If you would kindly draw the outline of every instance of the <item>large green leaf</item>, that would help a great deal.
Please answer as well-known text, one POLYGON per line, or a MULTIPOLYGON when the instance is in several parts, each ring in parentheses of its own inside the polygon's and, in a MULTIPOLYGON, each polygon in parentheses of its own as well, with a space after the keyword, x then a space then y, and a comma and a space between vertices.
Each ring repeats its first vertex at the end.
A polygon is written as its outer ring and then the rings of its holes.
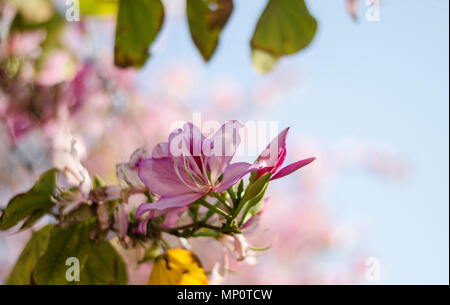
POLYGON ((52 169, 39 176, 33 188, 27 192, 16 196, 10 200, 1 218, 0 226, 0 230, 5 230, 10 228, 17 224, 18 222, 27 218, 26 222, 26 228, 37 220, 36 214, 41 216, 50 209, 53 205, 51 198, 56 188, 56 181, 58 170, 52 169))
POLYGON ((54 226, 52 225, 47 225, 40 230, 34 233, 23 250, 19 257, 6 282, 6 284, 13 285, 28 285, 32 283, 31 278, 32 272, 34 269, 38 260, 45 252, 47 248, 52 230, 54 226))
POLYGON ((46 285, 55 284, 63 285, 73 283, 66 280, 66 270, 67 272, 66 260, 71 257, 74 257, 78 259, 80 263, 80 273, 82 271, 91 249, 93 245, 90 241, 90 235, 94 222, 91 221, 78 224, 67 229, 59 230, 52 235, 46 252, 39 260, 33 273, 34 283, 46 285))
POLYGON ((118 285, 127 283, 127 272, 125 263, 121 257, 109 242, 103 242, 102 244, 92 249, 80 275, 80 281, 76 284, 87 285, 109 285, 114 284, 118 285))
POLYGON ((164 19, 164 8, 160 0, 119 0, 119 8, 117 20, 114 56, 115 65, 119 67, 140 67, 144 65, 149 56, 149 47, 156 37, 160 30, 164 19))
POLYGON ((200 52, 204 60, 208 61, 211 57, 216 49, 218 43, 221 30, 223 29, 232 13, 233 8, 233 4, 232 0, 186 0, 186 7, 188 20, 191 36, 196 46, 200 52))
POLYGON ((309 13, 304 0, 269 0, 269 1, 258 22, 253 35, 251 42, 253 62, 256 70, 260 72, 268 72, 274 67, 278 59, 282 56, 296 53, 309 45, 315 35, 317 27, 317 23, 314 17, 309 13))

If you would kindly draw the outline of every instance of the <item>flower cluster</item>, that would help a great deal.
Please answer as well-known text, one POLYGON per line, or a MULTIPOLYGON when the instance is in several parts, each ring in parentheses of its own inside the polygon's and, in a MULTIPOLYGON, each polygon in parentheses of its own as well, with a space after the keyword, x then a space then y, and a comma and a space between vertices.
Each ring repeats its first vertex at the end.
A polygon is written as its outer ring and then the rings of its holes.
MULTIPOLYGON (((164 226, 172 227, 180 216, 189 208, 197 211, 201 205, 210 213, 217 214, 220 226, 218 231, 225 234, 240 233, 240 229, 256 214, 262 209, 261 203, 269 181, 283 177, 312 162, 314 158, 299 161, 280 169, 286 157, 286 139, 289 129, 285 129, 267 147, 255 163, 238 162, 232 163, 233 157, 241 141, 238 130, 243 127, 238 121, 230 121, 225 124, 210 138, 205 137, 195 125, 189 123, 171 133, 167 142, 158 144, 153 150, 151 155, 141 150, 132 157, 129 167, 134 169, 141 181, 148 189, 152 195, 152 202, 142 203, 137 210, 136 217, 146 216, 140 227, 143 233, 164 215, 164 226), (252 172, 250 182, 245 189, 243 177, 252 172)), ((205 227, 209 230, 207 223, 201 222, 197 219, 197 228, 205 227)), ((195 230, 188 233, 193 234, 195 230)))
MULTIPOLYGON (((67 134, 61 135, 61 139, 55 138, 55 147, 52 158, 57 169, 50 170, 40 176, 34 187, 27 192, 13 198, 3 212, 0 222, 0 230, 8 230, 24 219, 22 228, 29 227, 43 215, 48 214, 56 219, 60 232, 67 232, 68 228, 84 228, 82 232, 88 232, 87 238, 96 244, 107 242, 113 232, 124 249, 143 246, 146 250, 141 261, 153 261, 158 255, 149 256, 148 251, 167 255, 169 246, 166 239, 172 236, 179 239, 184 248, 191 248, 189 239, 197 237, 211 237, 222 247, 221 256, 211 273, 217 279, 224 278, 229 260, 242 261, 252 265, 256 262, 252 248, 244 237, 253 230, 268 201, 265 195, 269 182, 287 175, 312 162, 314 158, 305 159, 281 168, 286 158, 286 141, 288 129, 283 130, 267 147, 254 163, 232 162, 241 140, 240 131, 243 125, 236 121, 228 121, 210 137, 205 137, 195 125, 189 123, 171 133, 167 142, 157 144, 151 153, 142 148, 135 151, 128 162, 118 164, 116 170, 120 185, 107 185, 97 176, 91 177, 82 162, 84 148, 81 142, 67 134), (57 173, 63 174, 65 186, 57 183, 57 173), (27 213, 17 215, 17 205, 27 209, 27 213)), ((180 255, 186 252, 174 251, 180 255)))

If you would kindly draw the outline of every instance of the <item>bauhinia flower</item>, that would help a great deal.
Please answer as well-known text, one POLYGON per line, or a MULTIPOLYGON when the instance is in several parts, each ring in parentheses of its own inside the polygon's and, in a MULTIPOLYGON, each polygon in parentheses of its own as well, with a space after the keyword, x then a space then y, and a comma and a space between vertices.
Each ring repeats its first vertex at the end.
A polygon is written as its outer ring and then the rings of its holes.
POLYGON ((138 148, 131 156, 129 162, 122 163, 116 164, 116 173, 119 181, 126 185, 131 186, 141 186, 142 184, 138 176, 137 170, 137 166, 139 162, 147 158, 151 158, 151 154, 144 148, 138 148))
POLYGON ((78 186, 81 193, 87 195, 92 188, 92 180, 87 170, 83 165, 81 161, 86 155, 86 149, 82 142, 75 137, 65 128, 62 128, 55 136, 52 143, 52 162, 56 168, 60 169, 68 183, 72 185, 78 186))
POLYGON ((226 122, 211 138, 206 138, 197 127, 190 123, 185 124, 182 129, 178 129, 170 134, 168 142, 158 144, 153 150, 152 157, 140 161, 137 165, 138 174, 142 182, 148 187, 151 192, 160 196, 159 200, 155 203, 142 204, 139 208, 136 215, 138 217, 151 210, 165 210, 171 208, 187 206, 202 197, 212 192, 221 193, 227 190, 247 174, 262 167, 266 163, 251 164, 244 162, 230 163, 240 142, 239 130, 242 126, 239 122, 235 121, 226 122))
POLYGON ((276 138, 273 139, 259 157, 256 164, 266 164, 264 167, 258 170, 257 175, 258 178, 262 176, 267 173, 272 174, 270 180, 278 179, 288 175, 307 165, 315 160, 314 157, 298 161, 290 164, 281 169, 280 169, 284 162, 286 157, 286 141, 289 130, 289 128, 285 128, 276 138))

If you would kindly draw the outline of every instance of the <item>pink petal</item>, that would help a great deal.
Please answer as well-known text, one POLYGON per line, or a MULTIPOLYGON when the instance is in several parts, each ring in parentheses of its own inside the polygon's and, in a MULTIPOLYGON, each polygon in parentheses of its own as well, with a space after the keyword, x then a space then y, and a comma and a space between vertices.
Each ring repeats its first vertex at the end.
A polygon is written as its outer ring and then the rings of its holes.
POLYGON ((183 168, 177 168, 178 172, 176 171, 174 161, 170 158, 151 158, 141 161, 138 165, 138 175, 142 182, 148 187, 150 191, 159 195, 169 197, 192 192, 196 190, 196 186, 192 182, 183 168))
POLYGON ((170 135, 168 144, 169 148, 169 153, 172 158, 177 159, 180 164, 184 164, 186 160, 191 172, 201 179, 205 174, 204 169, 204 165, 201 158, 202 152, 202 143, 205 138, 197 127, 191 123, 188 123, 183 126, 183 129, 179 129, 170 135))
POLYGON ((147 234, 147 224, 150 218, 151 217, 147 217, 144 221, 140 222, 137 229, 137 232, 142 234, 145 235, 147 234))
POLYGON ((162 211, 166 216, 166 217, 162 226, 168 228, 176 226, 177 222, 181 215, 182 214, 187 210, 188 206, 182 206, 184 207, 172 208, 162 211))
POLYGON ((150 204, 146 205, 141 209, 142 204, 139 208, 141 208, 140 213, 145 213, 142 211, 157 210, 162 210, 170 208, 181 207, 186 206, 192 203, 207 194, 205 193, 188 193, 169 197, 162 197, 155 203, 150 204))
POLYGON ((273 180, 278 179, 290 174, 307 165, 315 160, 316 158, 312 157, 314 158, 310 158, 293 163, 285 167, 275 174, 270 180, 273 180))
POLYGON ((135 218, 139 218, 146 213, 151 210, 153 209, 149 207, 153 204, 151 203, 144 203, 140 204, 136 211, 135 216, 135 218))
POLYGON ((264 162, 266 167, 273 167, 277 166, 279 167, 283 164, 279 164, 279 160, 285 155, 286 147, 286 141, 289 130, 289 127, 282 131, 279 135, 270 142, 266 148, 259 157, 257 162, 264 162))
POLYGON ((222 180, 215 190, 215 192, 221 193, 225 191, 235 184, 243 177, 247 174, 260 168, 260 164, 251 164, 244 162, 238 162, 232 164, 226 168, 222 180))
POLYGON ((232 120, 222 125, 220 129, 209 139, 205 140, 203 150, 203 154, 205 155, 210 173, 211 179, 213 183, 222 175, 232 159, 241 141, 239 130, 243 125, 236 120, 232 120))
POLYGON ((169 146, 167 142, 165 143, 160 143, 154 147, 153 151, 152 152, 152 158, 158 158, 169 157, 169 146))
POLYGON ((133 169, 143 160, 151 157, 151 154, 144 148, 140 148, 136 150, 135 150, 130 157, 129 166, 133 169))
POLYGON ((279 153, 279 157, 277 163, 273 166, 264 167, 264 168, 258 171, 258 178, 269 172, 272 174, 276 173, 281 167, 285 160, 286 156, 286 148, 283 148, 281 152, 279 153))

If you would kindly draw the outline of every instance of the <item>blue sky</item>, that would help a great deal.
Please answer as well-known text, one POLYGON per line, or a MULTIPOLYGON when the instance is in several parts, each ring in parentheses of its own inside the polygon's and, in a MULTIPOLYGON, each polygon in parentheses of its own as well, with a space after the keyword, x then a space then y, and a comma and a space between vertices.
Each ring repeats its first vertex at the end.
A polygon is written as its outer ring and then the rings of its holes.
MULTIPOLYGON (((263 114, 265 119, 280 121, 294 130, 330 143, 348 137, 367 142, 379 143, 396 151, 408 164, 409 174, 404 182, 395 182, 378 179, 364 172, 347 172, 332 188, 330 195, 336 203, 334 210, 340 220, 364 222, 370 230, 365 243, 380 258, 383 268, 383 282, 388 284, 437 283, 448 283, 449 279, 449 106, 449 40, 449 2, 444 0, 381 1, 380 22, 369 22, 364 19, 364 0, 360 6, 360 21, 356 23, 350 19, 345 9, 345 1, 309 1, 307 6, 319 22, 318 34, 310 47, 299 54, 282 60, 281 66, 301 69, 302 83, 277 109, 263 114)), ((203 67, 202 76, 195 85, 203 89, 220 77, 229 77, 244 86, 250 86, 263 77, 253 72, 249 55, 249 42, 257 19, 266 4, 264 0, 247 1, 235 1, 235 10, 229 23, 223 32, 218 50, 208 65, 203 65, 192 43, 185 23, 168 23, 164 30, 168 32, 168 41, 164 51, 154 56, 144 71, 144 75, 172 60, 188 57, 203 67)))

